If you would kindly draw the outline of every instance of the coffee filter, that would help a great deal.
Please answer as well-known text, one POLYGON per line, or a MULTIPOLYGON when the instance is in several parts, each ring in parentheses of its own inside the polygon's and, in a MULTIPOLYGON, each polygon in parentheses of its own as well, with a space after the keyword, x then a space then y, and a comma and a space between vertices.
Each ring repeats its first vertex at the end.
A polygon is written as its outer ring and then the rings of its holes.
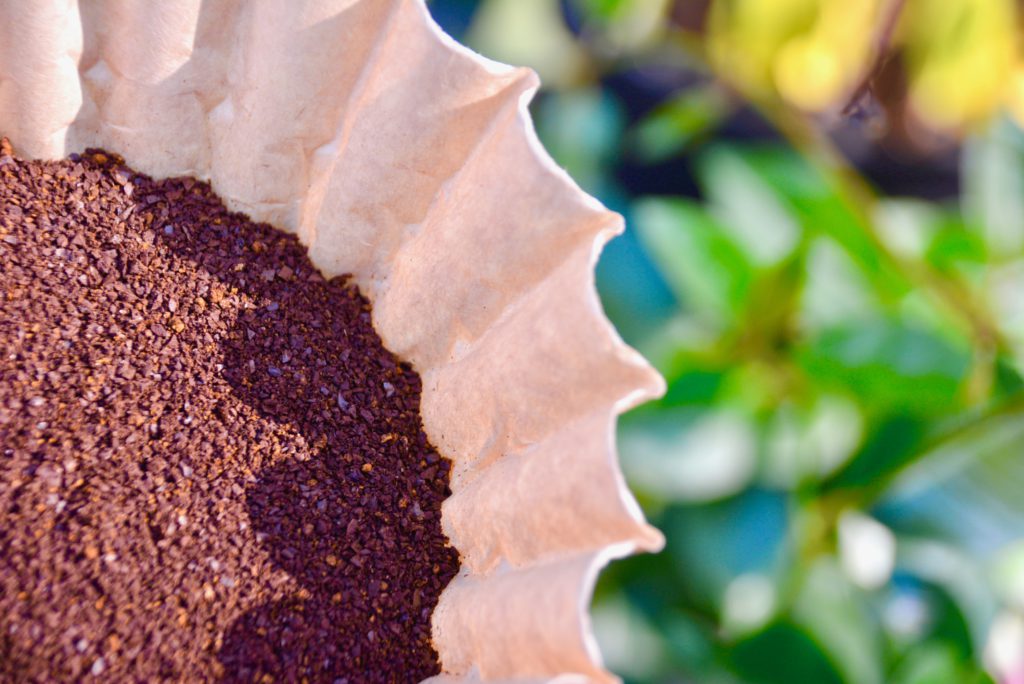
POLYGON ((622 342, 602 313, 592 272, 603 243, 622 230, 622 219, 582 192, 548 157, 535 136, 526 106, 539 85, 533 72, 491 62, 454 43, 432 22, 422 0, 226 0, 162 2, 0 0, 0 129, 24 157, 56 158, 93 146, 120 152, 136 169, 155 176, 192 175, 209 180, 231 208, 297 233, 325 275, 350 273, 373 303, 375 325, 388 348, 413 363, 423 380, 422 416, 429 439, 454 463, 450 496, 443 508, 443 527, 464 562, 433 613, 433 637, 444 670, 437 682, 615 682, 603 668, 586 613, 596 574, 612 558, 662 546, 662 535, 646 524, 618 469, 614 432, 617 414, 663 391, 663 382, 641 357, 622 342))

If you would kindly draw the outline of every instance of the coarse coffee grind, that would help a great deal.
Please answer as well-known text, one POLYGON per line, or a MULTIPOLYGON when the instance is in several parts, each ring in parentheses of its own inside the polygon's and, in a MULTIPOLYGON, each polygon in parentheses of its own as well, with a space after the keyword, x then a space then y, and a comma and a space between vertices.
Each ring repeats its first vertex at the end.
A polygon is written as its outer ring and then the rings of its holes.
POLYGON ((208 184, 191 178, 154 179, 130 170, 118 156, 94 149, 58 162, 16 159, 5 142, 0 159, 0 682, 128 681, 325 682, 414 682, 439 672, 430 637, 430 617, 439 595, 458 568, 458 556, 441 531, 440 508, 448 490, 449 463, 428 443, 419 417, 420 379, 410 366, 386 351, 371 324, 370 304, 346 278, 323 279, 295 237, 227 210, 208 184))

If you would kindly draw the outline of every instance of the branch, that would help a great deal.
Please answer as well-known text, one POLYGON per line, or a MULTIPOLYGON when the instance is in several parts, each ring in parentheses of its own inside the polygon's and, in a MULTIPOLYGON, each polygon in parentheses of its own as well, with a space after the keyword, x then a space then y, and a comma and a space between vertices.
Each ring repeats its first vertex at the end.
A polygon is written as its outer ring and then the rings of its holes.
POLYGON ((840 112, 844 116, 849 116, 857 110, 861 102, 871 89, 871 84, 879 75, 889 58, 892 38, 900 16, 907 0, 891 0, 881 23, 875 42, 875 59, 853 92, 849 100, 840 112))

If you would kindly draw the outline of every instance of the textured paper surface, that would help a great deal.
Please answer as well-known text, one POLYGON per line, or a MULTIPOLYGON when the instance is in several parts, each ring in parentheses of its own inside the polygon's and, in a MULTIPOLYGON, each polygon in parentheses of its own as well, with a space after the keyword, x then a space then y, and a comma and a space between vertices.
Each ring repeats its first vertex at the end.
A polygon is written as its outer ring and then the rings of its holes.
POLYGON ((421 0, 256 1, 0 0, 0 127, 23 156, 54 158, 95 145, 119 152, 136 168, 156 176, 189 174, 208 179, 233 208, 298 233, 325 274, 351 273, 374 304, 376 326, 388 347, 413 363, 423 378, 422 414, 429 438, 454 462, 452 496, 444 506, 443 527, 463 556, 463 569, 440 599, 432 629, 445 674, 436 682, 614 682, 601 665, 586 613, 596 572, 611 558, 661 547, 661 535, 647 525, 621 478, 613 438, 617 414, 662 391, 662 381, 635 352, 624 345, 604 317, 594 289, 593 268, 602 244, 622 228, 621 219, 581 192, 539 147, 525 106, 538 85, 534 73, 488 61, 455 44, 432 23, 421 0))

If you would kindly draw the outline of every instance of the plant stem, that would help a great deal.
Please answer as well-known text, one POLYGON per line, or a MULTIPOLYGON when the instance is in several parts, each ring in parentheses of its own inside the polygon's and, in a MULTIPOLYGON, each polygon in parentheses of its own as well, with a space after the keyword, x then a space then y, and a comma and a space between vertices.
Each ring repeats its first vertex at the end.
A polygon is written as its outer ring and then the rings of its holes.
POLYGON ((907 0, 890 0, 886 9, 875 40, 875 57, 873 63, 867 68, 861 81, 855 89, 842 111, 842 115, 849 115, 857 109, 863 99, 870 91, 872 83, 881 71, 889 57, 892 38, 907 0))

